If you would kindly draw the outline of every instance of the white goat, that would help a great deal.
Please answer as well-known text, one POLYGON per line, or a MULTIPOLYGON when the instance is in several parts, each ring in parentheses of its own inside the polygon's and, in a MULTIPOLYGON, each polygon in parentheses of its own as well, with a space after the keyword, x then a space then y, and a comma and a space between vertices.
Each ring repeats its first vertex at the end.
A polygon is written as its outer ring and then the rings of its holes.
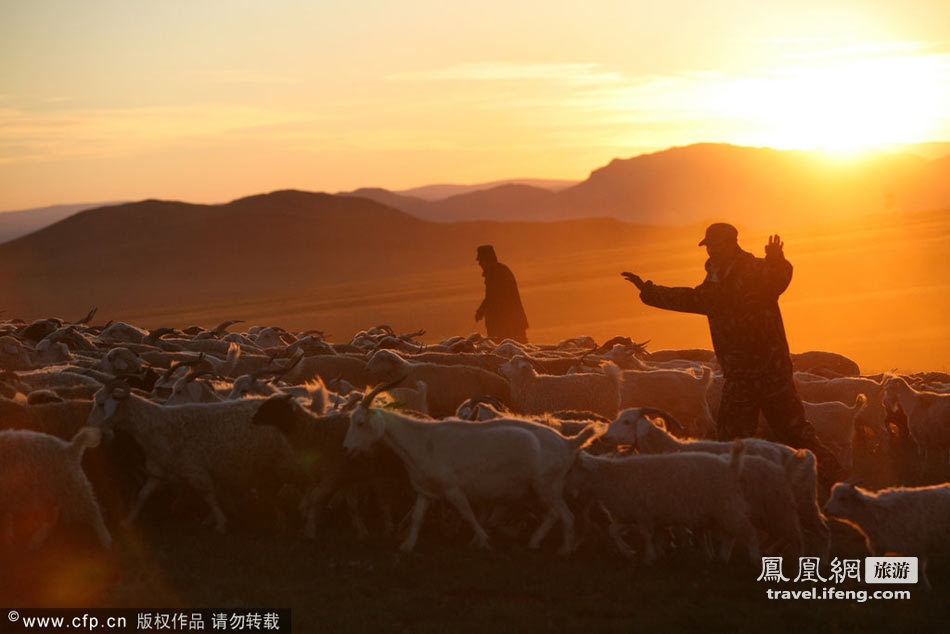
POLYGON ((643 407, 657 408, 668 412, 686 424, 691 434, 701 437, 709 437, 714 435, 715 423, 707 401, 707 392, 713 379, 712 371, 709 367, 703 366, 701 376, 697 377, 688 371, 668 369, 662 370, 628 370, 623 372, 622 408, 643 407))
POLYGON ((114 383, 105 386, 96 394, 88 422, 109 432, 116 429, 128 432, 145 452, 148 477, 125 523, 132 523, 151 494, 166 480, 183 481, 203 496, 214 517, 216 531, 225 532, 227 519, 217 501, 222 490, 245 492, 263 484, 272 484, 275 491, 282 482, 299 480, 300 472, 290 445, 277 430, 250 424, 261 402, 257 399, 167 406, 157 404, 130 392, 127 386, 114 383))
POLYGON ((432 416, 439 417, 452 415, 460 403, 471 397, 481 395, 490 395, 504 402, 509 402, 509 387, 505 379, 491 372, 479 368, 462 365, 447 366, 430 363, 410 363, 394 352, 385 349, 374 353, 365 367, 378 381, 392 381, 400 377, 406 377, 406 381, 411 384, 421 381, 427 386, 428 411, 432 416))
POLYGON ((478 423, 451 420, 426 421, 391 411, 368 407, 377 393, 392 386, 387 384, 367 394, 352 414, 344 445, 349 450, 368 450, 378 442, 384 442, 403 461, 417 495, 409 534, 400 548, 407 553, 414 548, 424 516, 432 499, 444 499, 453 505, 474 530, 473 543, 482 548, 488 548, 488 537, 471 508, 470 501, 517 502, 533 492, 547 513, 531 539, 528 547, 537 548, 555 522, 562 520, 563 538, 559 553, 568 554, 573 548, 573 516, 563 498, 564 478, 587 434, 568 439, 549 428, 521 421, 500 420, 478 423))
POLYGON ((853 406, 849 406, 844 403, 836 401, 832 402, 812 403, 803 400, 804 408, 807 420, 811 422, 819 439, 833 452, 840 463, 846 468, 850 470, 853 464, 852 453, 852 441, 856 420, 866 407, 867 403, 867 396, 863 393, 858 395, 853 406))
POLYGON ((854 403, 860 394, 866 394, 868 406, 859 413, 858 418, 861 423, 870 428, 877 434, 886 435, 885 417, 886 412, 883 406, 882 395, 882 385, 876 381, 863 377, 843 377, 825 380, 820 378, 816 380, 804 373, 796 372, 794 376, 797 391, 803 400, 814 403, 838 401, 844 403, 854 403))
POLYGON ((750 508, 750 520, 755 528, 767 534, 773 542, 765 549, 770 552, 784 546, 796 557, 801 556, 804 545, 802 531, 793 490, 793 480, 798 477, 808 477, 807 466, 801 473, 793 470, 804 467, 806 462, 795 459, 794 455, 787 458, 784 466, 756 455, 744 455, 739 478, 741 490, 750 508))
MULTIPOLYGON (((796 450, 785 445, 757 438, 743 439, 747 454, 760 456, 784 468, 788 474, 788 481, 794 494, 797 512, 803 530, 811 540, 809 545, 817 548, 822 556, 826 558, 830 545, 830 533, 825 519, 822 515, 817 502, 817 469, 814 454, 807 450, 796 450)), ((652 415, 667 419, 671 418, 668 413, 648 408, 625 409, 610 424, 603 440, 607 442, 633 445, 642 453, 705 452, 720 455, 728 454, 732 450, 733 442, 698 440, 679 440, 646 416, 652 415)))
POLYGON ((69 442, 47 434, 25 430, 0 430, 0 519, 3 523, 7 542, 11 541, 19 517, 41 515, 42 525, 29 527, 30 533, 28 547, 33 550, 41 545, 59 520, 84 524, 92 528, 101 546, 107 549, 111 544, 111 537, 104 523, 92 488, 81 467, 82 456, 86 448, 98 446, 101 437, 99 429, 86 427, 79 430, 69 442))
POLYGON ((554 411, 575 409, 591 411, 609 417, 616 415, 621 404, 621 370, 614 364, 609 362, 604 365, 605 374, 591 373, 564 375, 543 375, 536 372, 529 359, 520 356, 513 358, 501 367, 502 372, 511 380, 512 403, 515 410, 527 414, 541 414, 554 411))
POLYGON ((882 556, 890 553, 901 555, 920 557, 920 576, 924 590, 929 591, 931 587, 926 572, 927 556, 931 554, 944 554, 950 550, 950 484, 915 488, 891 488, 871 493, 849 483, 838 483, 833 487, 830 498, 824 507, 826 513, 855 527, 865 536, 867 547, 872 556, 882 556))
MULTIPOLYGON (((635 524, 644 542, 643 561, 651 564, 656 558, 652 535, 660 528, 678 526, 698 529, 710 526, 731 538, 746 542, 750 559, 755 564, 759 559, 757 538, 749 517, 749 507, 742 494, 738 480, 743 450, 741 442, 736 442, 729 463, 709 453, 693 452, 665 455, 644 455, 624 457, 599 457, 582 452, 571 469, 568 479, 569 490, 595 499, 607 513, 611 521, 610 534, 623 554, 632 558, 634 553, 621 536, 622 525, 635 524)), ((720 559, 728 560, 732 542, 726 539, 720 550, 720 559)))
POLYGON ((929 459, 938 456, 941 464, 947 461, 950 448, 950 394, 914 390, 902 377, 891 376, 884 383, 883 401, 886 407, 895 412, 899 405, 907 416, 909 432, 920 450, 923 465, 927 464, 929 459))

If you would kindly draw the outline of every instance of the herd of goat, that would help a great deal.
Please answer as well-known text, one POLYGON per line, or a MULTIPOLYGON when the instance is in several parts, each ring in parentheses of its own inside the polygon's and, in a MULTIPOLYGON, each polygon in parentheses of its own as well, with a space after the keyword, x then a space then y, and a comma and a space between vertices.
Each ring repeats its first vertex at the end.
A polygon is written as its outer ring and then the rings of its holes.
POLYGON ((59 524, 89 526, 102 546, 110 548, 112 519, 133 525, 158 489, 199 501, 215 530, 226 532, 243 504, 253 500, 257 514, 280 518, 289 502, 298 512, 304 536, 315 537, 327 506, 344 501, 356 533, 367 536, 366 511, 371 505, 385 533, 399 532, 402 551, 414 550, 428 508, 435 501, 455 510, 473 533, 472 546, 488 547, 491 537, 531 522, 530 548, 538 548, 555 524, 561 527, 559 554, 573 553, 579 542, 602 534, 624 555, 649 563, 669 549, 693 545, 710 557, 728 559, 734 543, 744 546, 755 566, 762 552, 830 556, 829 514, 861 530, 871 554, 903 554, 923 557, 922 583, 927 587, 926 555, 947 553, 950 538, 950 374, 861 376, 856 363, 825 351, 793 355, 796 385, 818 435, 852 474, 829 490, 818 481, 814 454, 771 441, 764 420, 756 437, 730 442, 713 441, 722 380, 713 354, 704 350, 646 351, 646 346, 618 336, 600 346, 588 336, 548 345, 497 343, 475 334, 426 345, 417 340, 425 333, 398 334, 385 325, 361 331, 346 343, 330 343, 319 330, 295 333, 275 327, 255 327, 229 333, 234 321, 207 328, 145 330, 123 323, 91 325, 95 310, 75 324, 56 319, 0 321, 0 547, 39 548, 59 524))

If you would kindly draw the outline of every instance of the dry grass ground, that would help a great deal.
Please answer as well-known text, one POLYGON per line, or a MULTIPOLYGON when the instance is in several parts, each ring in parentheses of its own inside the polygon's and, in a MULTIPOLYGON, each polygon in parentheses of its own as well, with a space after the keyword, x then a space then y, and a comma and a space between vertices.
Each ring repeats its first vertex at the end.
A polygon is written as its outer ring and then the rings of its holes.
MULTIPOLYGON (((641 631, 938 632, 950 628, 950 558, 932 560, 930 568, 934 592, 928 596, 914 589, 910 601, 779 601, 766 598, 767 588, 804 589, 811 584, 767 584, 755 581, 760 571, 737 556, 729 565, 705 564, 696 552, 680 552, 650 567, 635 567, 609 549, 586 547, 569 559, 554 555, 555 539, 541 552, 526 551, 522 543, 498 538, 493 552, 474 552, 462 546, 469 538, 453 521, 440 521, 437 513, 428 519, 416 554, 397 555, 393 542, 379 538, 360 544, 341 522, 333 522, 312 542, 303 542, 292 531, 275 536, 246 531, 221 538, 189 518, 161 518, 152 513, 142 529, 119 534, 113 554, 91 550, 85 542, 58 537, 37 555, 5 560, 0 604, 22 608, 33 606, 104 607, 291 607, 296 632, 620 632, 641 631)), ((842 525, 834 525, 835 555, 864 557, 863 544, 854 531, 842 525)), ((785 561, 785 574, 796 575, 796 562, 785 561)), ((868 585, 839 584, 839 588, 875 589, 868 585)))

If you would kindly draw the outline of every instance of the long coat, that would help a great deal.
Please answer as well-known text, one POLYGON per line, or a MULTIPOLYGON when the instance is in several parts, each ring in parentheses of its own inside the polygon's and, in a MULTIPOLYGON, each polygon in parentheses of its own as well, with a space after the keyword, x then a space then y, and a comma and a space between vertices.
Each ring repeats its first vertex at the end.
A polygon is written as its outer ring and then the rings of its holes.
POLYGON ((791 376, 792 368, 784 326, 778 304, 778 298, 791 282, 792 266, 784 257, 759 258, 742 250, 721 272, 710 261, 706 262, 707 277, 696 288, 649 285, 640 294, 642 302, 655 307, 683 312, 707 315, 715 353, 726 378, 751 378, 769 376, 791 376))
POLYGON ((484 315, 489 338, 500 340, 507 338, 526 343, 526 330, 529 326, 522 304, 516 280, 512 272, 506 265, 496 262, 483 271, 485 282, 485 297, 480 308, 484 315))

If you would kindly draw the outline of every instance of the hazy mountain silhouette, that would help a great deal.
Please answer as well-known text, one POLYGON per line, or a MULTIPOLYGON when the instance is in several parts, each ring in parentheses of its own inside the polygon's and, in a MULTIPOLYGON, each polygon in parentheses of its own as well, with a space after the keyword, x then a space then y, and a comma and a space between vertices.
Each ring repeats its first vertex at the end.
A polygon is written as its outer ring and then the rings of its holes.
POLYGON ((593 171, 585 181, 557 192, 523 185, 504 185, 434 201, 405 196, 382 189, 361 189, 349 194, 368 197, 421 218, 439 221, 474 219, 526 220, 530 221, 593 217, 610 217, 641 224, 683 225, 720 217, 751 226, 812 222, 833 215, 838 217, 886 211, 932 209, 950 205, 950 156, 932 161, 910 153, 868 155, 862 158, 834 158, 816 152, 790 151, 719 144, 696 144, 614 161, 593 171))
POLYGON ((121 202, 100 202, 98 203, 90 203, 63 205, 57 205, 31 209, 4 212, 0 213, 0 244, 35 231, 85 209, 121 204, 121 202))
MULTIPOLYGON (((696 144, 614 161, 593 171, 585 181, 563 189, 556 188, 568 182, 525 179, 465 186, 434 185, 396 192, 380 188, 363 188, 340 195, 366 198, 422 219, 440 222, 484 220, 525 221, 548 221, 575 218, 610 217, 639 224, 667 225, 700 224, 714 217, 753 227, 773 227, 876 212, 939 209, 950 205, 950 156, 927 160, 946 143, 908 145, 905 153, 873 154, 860 158, 830 158, 814 152, 789 151, 718 144, 696 144), (461 192, 436 200, 430 199, 450 192, 461 192)), ((42 227, 91 205, 74 205, 0 214, 0 241, 9 240, 42 227)))
POLYGON ((436 201, 445 199, 449 197, 499 187, 503 185, 526 185, 552 191, 559 191, 571 186, 576 185, 579 181, 558 179, 508 179, 471 185, 445 184, 437 184, 396 191, 397 194, 418 198, 429 201, 436 201))
POLYGON ((0 283, 5 289, 4 307, 12 316, 82 311, 85 304, 127 309, 201 302, 214 302, 269 293, 380 278, 474 263, 475 245, 492 241, 501 255, 517 256, 530 249, 568 250, 581 239, 589 244, 608 244, 616 240, 636 241, 654 230, 604 219, 539 224, 475 222, 445 224, 425 221, 367 199, 290 190, 252 196, 216 206, 153 200, 83 211, 28 236, 0 245, 0 283))
POLYGON ((438 215, 438 208, 435 202, 416 197, 403 195, 383 188, 361 188, 348 192, 339 192, 338 196, 343 196, 365 198, 410 214, 419 218, 428 219, 433 215, 438 215))
POLYGON ((948 174, 945 161, 930 161, 908 154, 880 154, 861 159, 836 159, 813 152, 791 151, 733 146, 726 144, 698 144, 625 159, 616 159, 606 166, 594 171, 585 182, 557 194, 558 204, 555 215, 560 217, 577 215, 586 210, 586 215, 606 215, 631 221, 677 225, 716 217, 755 226, 778 223, 809 222, 830 216, 843 216, 906 209, 936 208, 950 203, 945 193, 948 174))
POLYGON ((346 196, 355 196, 370 199, 413 215, 419 218, 439 222, 475 221, 480 220, 517 221, 531 221, 546 220, 552 208, 551 202, 555 194, 548 189, 518 184, 506 184, 486 189, 481 189, 451 196, 442 200, 430 201, 398 194, 385 189, 373 188, 364 188, 340 194, 346 196))

